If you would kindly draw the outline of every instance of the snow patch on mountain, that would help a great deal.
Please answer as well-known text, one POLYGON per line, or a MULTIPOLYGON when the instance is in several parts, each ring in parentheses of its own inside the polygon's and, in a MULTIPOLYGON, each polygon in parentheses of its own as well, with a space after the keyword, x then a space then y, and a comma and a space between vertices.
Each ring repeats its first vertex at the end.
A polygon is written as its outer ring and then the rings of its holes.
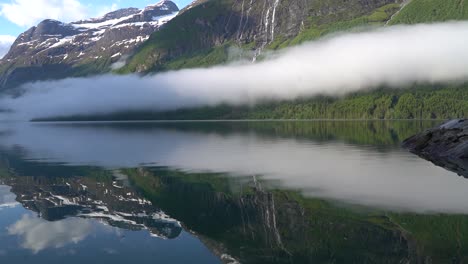
MULTIPOLYGON (((115 63, 123 56, 128 55, 139 45, 148 39, 150 35, 172 19, 178 14, 179 10, 176 4, 171 1, 165 0, 142 9, 130 8, 117 10, 100 17, 68 23, 48 19, 33 27, 19 36, 2 62, 13 63, 25 66, 66 63, 71 65, 91 63, 102 58, 109 58, 111 63, 115 63)), ((0 57, 2 51, 0 37, 0 57)))

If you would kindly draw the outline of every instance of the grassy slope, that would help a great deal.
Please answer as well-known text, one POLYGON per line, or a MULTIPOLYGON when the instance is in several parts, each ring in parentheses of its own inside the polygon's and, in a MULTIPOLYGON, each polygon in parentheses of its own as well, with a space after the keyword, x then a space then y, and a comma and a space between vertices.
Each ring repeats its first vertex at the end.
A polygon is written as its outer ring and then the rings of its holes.
MULTIPOLYGON (((127 73, 137 71, 156 71, 186 68, 210 66, 226 62, 229 56, 227 47, 232 46, 246 50, 255 49, 256 43, 235 44, 229 37, 223 44, 207 47, 200 39, 204 37, 209 38, 214 37, 211 33, 206 31, 205 27, 196 23, 198 17, 203 17, 204 22, 212 25, 219 24, 221 18, 218 14, 227 14, 233 6, 231 0, 222 0, 218 1, 210 1, 203 6, 198 6, 172 20, 165 28, 153 34, 149 40, 141 47, 131 59, 127 66, 120 70, 119 73, 127 73), (182 45, 185 49, 172 51, 177 47, 182 45), (166 56, 170 59, 158 60, 166 56), (155 66, 153 61, 158 61, 155 66)), ((294 38, 288 39, 279 34, 273 43, 269 44, 268 49, 276 49, 296 45, 302 42, 315 39, 334 32, 348 30, 359 26, 374 25, 381 25, 389 19, 399 8, 399 4, 389 4, 363 16, 355 16, 360 11, 350 10, 345 13, 339 13, 335 16, 326 17, 321 19, 315 18, 309 18, 304 24, 304 29, 294 38)), ((323 1, 316 1, 317 10, 324 5, 323 1)), ((251 12, 255 12, 262 13, 258 9, 251 12)))
POLYGON ((128 73, 136 71, 158 71, 166 69, 179 68, 183 68, 185 63, 172 61, 172 65, 178 65, 180 67, 164 65, 169 61, 161 61, 157 65, 153 65, 153 62, 164 56, 177 57, 184 61, 189 53, 193 60, 197 62, 196 66, 212 65, 225 62, 222 54, 218 54, 215 49, 205 49, 204 44, 200 40, 201 36, 209 35, 209 32, 205 32, 203 25, 193 23, 198 17, 202 17, 207 21, 214 22, 217 18, 218 14, 223 13, 229 9, 229 1, 223 0, 219 1, 211 1, 207 3, 207 7, 199 5, 176 17, 169 23, 159 31, 154 33, 138 50, 127 65, 118 72, 121 73, 128 73), (181 45, 184 46, 183 50, 170 53, 172 49, 181 45))
POLYGON ((329 34, 339 32, 352 30, 367 26, 377 26, 382 25, 391 18, 392 15, 400 9, 400 4, 389 4, 375 10, 372 14, 367 15, 349 20, 344 20, 331 23, 321 24, 311 16, 307 21, 305 29, 299 33, 299 35, 292 39, 285 39, 279 38, 268 47, 272 49, 284 48, 296 45, 306 41, 314 40, 329 34))
POLYGON ((413 0, 393 18, 390 24, 410 24, 434 22, 439 22, 453 20, 468 20, 468 0, 413 0))
MULTIPOLYGON (((231 6, 228 0, 211 1, 203 7, 199 6, 177 17, 162 30, 154 34, 138 51, 125 68, 121 69, 119 73, 127 73, 137 71, 152 71, 171 70, 184 68, 203 67, 224 63, 229 59, 227 47, 238 45, 228 41, 215 47, 205 47, 204 43, 200 43, 200 36, 211 37, 202 26, 193 23, 197 17, 203 17, 207 21, 215 23, 219 14, 230 10, 231 6), (181 43, 190 43, 189 47, 184 46, 185 50, 176 52, 170 50, 181 43), (169 54, 169 60, 161 61, 155 66, 153 62, 169 54)), ((304 23, 304 29, 294 38, 285 38, 280 35, 266 48, 271 49, 278 49, 296 45, 306 41, 310 41, 335 32, 347 31, 367 26, 380 26, 387 22, 401 7, 397 4, 390 4, 379 8, 370 14, 350 19, 343 17, 338 17, 322 21, 317 18, 311 17, 304 23)), ((468 19, 468 0, 413 0, 394 17, 388 24, 409 24, 468 19)), ((248 50, 254 47, 255 43, 241 45, 240 48, 248 50)))

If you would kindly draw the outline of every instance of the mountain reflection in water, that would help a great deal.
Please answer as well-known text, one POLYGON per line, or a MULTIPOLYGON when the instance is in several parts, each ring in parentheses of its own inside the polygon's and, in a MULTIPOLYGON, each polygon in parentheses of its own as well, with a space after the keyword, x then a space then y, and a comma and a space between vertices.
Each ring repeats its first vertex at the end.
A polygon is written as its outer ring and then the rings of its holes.
MULTIPOLYGON (((159 257, 167 262, 185 263, 170 250, 187 250, 186 257, 193 262, 254 263, 349 263, 456 262, 466 261, 468 256, 468 204, 468 181, 418 158, 399 148, 399 144, 405 138, 435 124, 423 122, 249 122, 197 123, 91 123, 69 124, 11 124, 3 128, 0 138, 0 194, 0 215, 10 216, 10 220, 0 221, 7 234, 0 233, 0 246, 15 237, 20 237, 19 247, 30 250, 40 264, 48 258, 40 254, 51 254, 60 249, 75 252, 77 261, 87 257, 79 247, 102 245, 102 240, 111 239, 114 247, 121 246, 120 250, 102 248, 108 257, 124 250, 142 263, 150 263, 148 254, 157 250, 148 246, 156 243, 167 250, 158 250, 159 257), (120 239, 122 232, 128 237, 140 234, 130 242, 120 239)), ((5 251, 0 257, 13 258, 14 254, 5 251)), ((115 258, 116 264, 124 260, 115 258)))

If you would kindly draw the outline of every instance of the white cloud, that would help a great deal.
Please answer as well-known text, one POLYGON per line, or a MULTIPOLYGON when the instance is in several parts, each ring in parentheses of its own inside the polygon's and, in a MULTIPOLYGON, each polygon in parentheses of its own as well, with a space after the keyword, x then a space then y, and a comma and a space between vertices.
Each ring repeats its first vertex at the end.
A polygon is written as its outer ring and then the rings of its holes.
POLYGON ((6 35, 0 35, 0 59, 4 57, 9 50, 16 38, 14 36, 6 35))
POLYGON ((19 205, 15 200, 16 197, 17 196, 10 192, 10 187, 0 185, 0 211, 3 209, 13 208, 19 205))
POLYGON ((9 234, 21 236, 23 238, 22 247, 31 250, 36 253, 48 248, 61 248, 71 243, 77 243, 83 240, 91 233, 93 228, 90 222, 87 220, 76 218, 65 219, 65 220, 54 222, 48 222, 39 218, 34 218, 28 215, 24 215, 24 217, 8 228, 9 234))
POLYGON ((11 0, 11 2, 0 4, 0 15, 17 25, 24 27, 30 27, 35 25, 42 20, 47 19, 53 19, 65 22, 69 22, 76 21, 94 16, 103 14, 117 9, 118 5, 114 3, 114 4, 108 6, 104 5, 85 5, 78 0, 11 0))
POLYGON ((98 16, 102 16, 110 12, 115 11, 118 9, 119 9, 119 4, 115 3, 112 4, 108 6, 100 6, 95 10, 98 10, 96 14, 94 15, 98 16))
POLYGON ((67 22, 81 19, 86 17, 87 8, 77 0, 36 0, 32 1, 28 0, 13 0, 12 2, 0 5, 0 14, 10 21, 22 27, 27 27, 35 25, 40 21, 44 19, 53 19, 67 22))

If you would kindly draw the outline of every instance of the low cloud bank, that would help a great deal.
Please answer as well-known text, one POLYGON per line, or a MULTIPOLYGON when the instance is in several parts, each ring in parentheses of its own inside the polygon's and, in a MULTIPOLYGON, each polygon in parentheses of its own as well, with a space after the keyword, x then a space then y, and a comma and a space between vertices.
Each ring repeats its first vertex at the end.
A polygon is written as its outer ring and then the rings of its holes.
POLYGON ((321 94, 336 95, 380 86, 401 87, 415 83, 430 83, 468 81, 468 22, 453 22, 439 24, 407 26, 397 26, 366 32, 345 34, 306 44, 277 53, 267 60, 259 63, 250 63, 221 66, 206 69, 195 69, 176 71, 143 77, 135 75, 120 76, 108 75, 92 78, 78 78, 55 81, 31 83, 24 86, 27 94, 15 99, 3 99, 2 105, 12 109, 25 118, 101 113, 132 110, 172 110, 184 107, 192 107, 222 103, 239 104, 253 104, 263 99, 290 99, 321 94))

